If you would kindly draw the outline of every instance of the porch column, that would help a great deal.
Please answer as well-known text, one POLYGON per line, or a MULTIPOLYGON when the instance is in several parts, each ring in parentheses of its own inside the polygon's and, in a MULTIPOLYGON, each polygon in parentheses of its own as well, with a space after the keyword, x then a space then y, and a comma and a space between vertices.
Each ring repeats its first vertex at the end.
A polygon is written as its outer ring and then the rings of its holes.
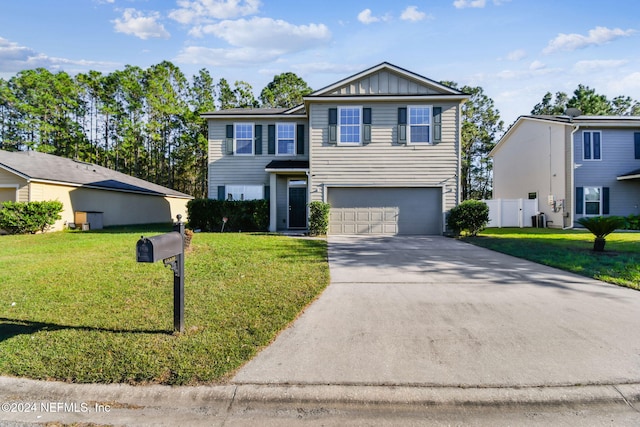
POLYGON ((277 204, 277 193, 276 189, 277 183, 276 177, 278 176, 274 173, 270 173, 270 199, 269 203, 270 215, 269 232, 277 232, 277 208, 276 210, 277 204))

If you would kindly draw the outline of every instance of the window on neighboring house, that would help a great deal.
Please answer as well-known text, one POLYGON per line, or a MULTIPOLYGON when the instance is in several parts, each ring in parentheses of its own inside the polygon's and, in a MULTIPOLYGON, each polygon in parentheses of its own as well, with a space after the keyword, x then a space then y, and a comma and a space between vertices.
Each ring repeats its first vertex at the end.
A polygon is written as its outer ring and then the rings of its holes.
POLYGON ((584 209, 585 215, 601 215, 601 187, 584 187, 584 209))
POLYGON ((234 146, 234 150, 235 154, 240 155, 253 155, 254 141, 254 127, 253 123, 236 123, 234 126, 235 131, 234 146))
POLYGON ((264 198, 264 187, 261 185, 228 185, 224 188, 227 195, 226 200, 258 200, 264 198))
POLYGON ((362 107, 338 107, 338 132, 339 138, 338 142, 341 144, 361 144, 362 107))
POLYGON ((408 106, 409 132, 409 138, 408 143, 412 144, 431 143, 431 119, 432 115, 430 106, 408 106))
POLYGON ((583 131, 583 160, 601 160, 601 131, 583 131))
POLYGON ((277 123, 277 155, 296 155, 295 149, 296 139, 295 141, 296 128, 295 124, 291 123, 277 123))

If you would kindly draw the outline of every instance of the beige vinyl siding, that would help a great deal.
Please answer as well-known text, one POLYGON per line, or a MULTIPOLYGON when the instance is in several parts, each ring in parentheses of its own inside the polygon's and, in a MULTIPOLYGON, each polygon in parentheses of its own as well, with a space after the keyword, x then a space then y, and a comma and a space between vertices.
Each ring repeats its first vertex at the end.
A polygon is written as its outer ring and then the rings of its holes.
POLYGON ((456 205, 458 190, 455 185, 459 167, 457 103, 433 103, 426 101, 422 103, 369 103, 361 106, 372 108, 371 143, 360 146, 336 146, 328 143, 328 109, 338 107, 330 104, 317 104, 311 106, 311 116, 313 121, 310 125, 312 158, 311 171, 311 200, 323 200, 325 187, 333 185, 404 186, 447 186, 445 190, 445 211, 456 205), (429 105, 442 108, 442 142, 432 145, 402 145, 397 143, 397 109, 408 105, 429 105))
POLYGON ((305 121, 297 120, 291 117, 283 116, 283 119, 277 122, 283 122, 299 124, 305 124, 305 153, 301 155, 284 155, 268 154, 268 126, 278 123, 274 120, 256 120, 250 119, 236 120, 232 118, 210 119, 208 124, 209 134, 208 154, 209 158, 209 198, 217 199, 218 186, 235 184, 256 185, 269 185, 269 175, 265 170, 266 165, 275 160, 309 160, 309 131, 305 121), (225 154, 226 125, 245 121, 256 125, 262 125, 262 155, 243 155, 225 154))
POLYGON ((13 192, 11 201, 25 202, 29 201, 29 189, 27 181, 19 176, 3 169, 0 169, 0 186, 3 190, 3 198, 10 192, 13 192))
POLYGON ((380 95, 384 94, 403 95, 413 95, 434 94, 438 93, 433 89, 403 77, 393 72, 385 71, 380 71, 358 80, 354 81, 331 92, 334 95, 380 95))

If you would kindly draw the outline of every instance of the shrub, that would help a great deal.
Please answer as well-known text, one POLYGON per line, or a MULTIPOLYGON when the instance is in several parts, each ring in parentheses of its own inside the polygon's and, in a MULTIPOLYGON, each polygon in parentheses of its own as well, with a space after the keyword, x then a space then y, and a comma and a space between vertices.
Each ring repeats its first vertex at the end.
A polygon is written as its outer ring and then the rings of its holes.
POLYGON ((233 201, 205 199, 194 199, 187 202, 188 217, 188 221, 190 229, 200 229, 203 231, 267 231, 269 223, 269 202, 265 200, 233 201), (223 223, 223 218, 227 218, 227 222, 223 223))
POLYGON ((632 230, 640 230, 640 215, 629 215, 629 216, 625 218, 625 229, 632 230))
POLYGON ((309 234, 313 236, 322 235, 326 235, 328 231, 330 204, 319 201, 314 201, 309 204, 310 209, 309 228, 309 234))
POLYGON ((596 236, 593 249, 593 250, 599 252, 603 251, 606 243, 605 237, 617 229, 625 225, 625 219, 617 216, 603 217, 600 216, 596 217, 583 217, 578 219, 576 221, 596 236))
POLYGON ((11 234, 23 234, 41 232, 47 231, 57 220, 61 219, 60 213, 63 209, 63 204, 59 201, 37 201, 33 202, 3 202, 0 211, 0 228, 11 234))
POLYGON ((489 221, 489 208, 487 204, 481 201, 475 200, 467 200, 450 210, 447 222, 448 227, 458 234, 464 231, 473 236, 474 236, 486 226, 489 221))

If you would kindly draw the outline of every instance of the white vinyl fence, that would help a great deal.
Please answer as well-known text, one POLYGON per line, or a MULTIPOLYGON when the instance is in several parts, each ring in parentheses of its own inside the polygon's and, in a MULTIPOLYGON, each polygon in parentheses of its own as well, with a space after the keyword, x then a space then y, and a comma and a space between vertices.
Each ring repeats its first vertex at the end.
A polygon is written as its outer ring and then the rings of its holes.
POLYGON ((537 199, 496 199, 492 200, 483 200, 489 207, 489 222, 488 227, 532 227, 532 217, 538 213, 538 203, 537 199))

